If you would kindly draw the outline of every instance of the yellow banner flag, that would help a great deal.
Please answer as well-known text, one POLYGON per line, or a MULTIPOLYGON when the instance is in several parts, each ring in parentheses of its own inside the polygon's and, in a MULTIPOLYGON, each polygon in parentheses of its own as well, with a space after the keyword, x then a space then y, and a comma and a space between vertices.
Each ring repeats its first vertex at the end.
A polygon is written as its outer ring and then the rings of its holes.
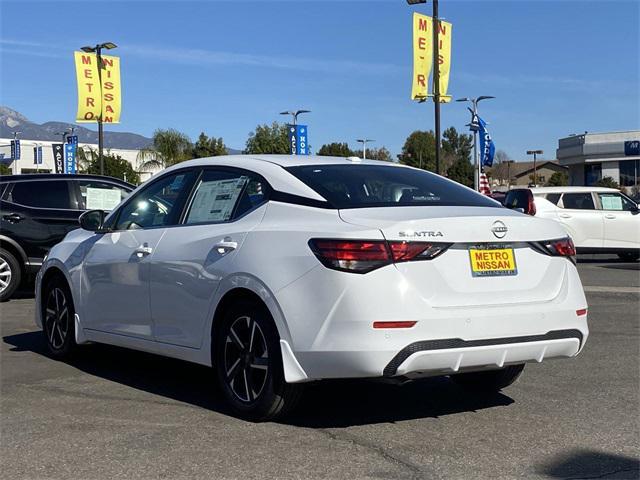
POLYGON ((118 57, 101 55, 102 65, 100 76, 98 72, 97 57, 95 53, 74 52, 78 92, 78 106, 76 122, 81 123, 96 123, 100 117, 103 123, 120 123, 121 101, 120 64, 118 57))
POLYGON ((450 102, 452 97, 447 95, 448 86, 451 67, 451 49, 452 27, 451 23, 439 20, 438 42, 439 52, 438 66, 440 103, 446 103, 450 102))
POLYGON ((413 15, 413 72, 412 91, 411 96, 412 100, 426 100, 428 93, 427 84, 433 61, 433 41, 432 21, 431 17, 415 13, 413 15))

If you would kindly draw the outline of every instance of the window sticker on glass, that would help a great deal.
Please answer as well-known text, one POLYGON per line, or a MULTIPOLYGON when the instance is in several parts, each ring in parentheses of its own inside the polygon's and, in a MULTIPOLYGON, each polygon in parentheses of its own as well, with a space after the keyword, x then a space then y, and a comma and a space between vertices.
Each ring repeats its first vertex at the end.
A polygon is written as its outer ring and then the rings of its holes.
POLYGON ((120 190, 112 189, 107 189, 87 187, 86 192, 86 210, 92 210, 96 209, 108 211, 112 210, 121 202, 121 194, 120 190))
POLYGON ((183 173, 182 175, 180 175, 176 176, 172 183, 170 184, 169 189, 171 191, 175 191, 180 190, 184 182, 185 176, 183 173))
POLYGON ((233 209, 239 196, 248 180, 248 177, 244 176, 238 178, 219 180, 205 181, 200 184, 197 191, 190 211, 186 223, 220 222, 229 220, 233 212, 233 209))
POLYGON ((616 210, 620 211, 623 210, 622 197, 618 195, 601 195, 601 201, 603 210, 616 210))

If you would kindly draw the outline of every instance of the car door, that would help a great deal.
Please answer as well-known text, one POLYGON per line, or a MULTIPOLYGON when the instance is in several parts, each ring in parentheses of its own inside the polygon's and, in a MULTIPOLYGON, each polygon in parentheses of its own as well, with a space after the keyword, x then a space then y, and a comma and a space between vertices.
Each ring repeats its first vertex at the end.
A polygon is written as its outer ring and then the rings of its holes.
POLYGON ((248 232, 257 226, 263 218, 269 188, 264 180, 249 172, 232 169, 218 169, 212 168, 203 170, 180 226, 167 229, 156 250, 151 261, 151 277, 150 298, 156 341, 194 348, 201 346, 205 326, 212 315, 211 301, 220 283, 233 269, 234 260, 248 232))
POLYGON ((604 248, 640 248, 640 217, 635 203, 625 196, 617 192, 604 192, 597 194, 600 205, 603 213, 604 223, 604 248))
POLYGON ((178 223, 182 208, 190 192, 195 174, 192 170, 184 170, 162 176, 129 199, 104 222, 110 232, 100 234, 85 257, 83 265, 83 325, 89 329, 153 340, 151 313, 149 305, 149 266, 155 250, 167 228, 178 223))
POLYGON ((2 234, 14 239, 24 250, 31 264, 40 264, 52 246, 61 241, 69 231, 78 228, 78 218, 81 212, 72 205, 72 196, 69 181, 63 178, 57 179, 46 178, 23 181, 17 181, 8 187, 4 195, 1 208, 1 226, 2 234))
POLYGON ((587 191, 585 192, 577 192, 563 193, 558 206, 560 207, 557 212, 558 219, 565 227, 568 231, 577 247, 586 248, 601 248, 603 245, 604 231, 604 227, 602 215, 600 211, 596 209, 596 205, 592 193, 587 191))

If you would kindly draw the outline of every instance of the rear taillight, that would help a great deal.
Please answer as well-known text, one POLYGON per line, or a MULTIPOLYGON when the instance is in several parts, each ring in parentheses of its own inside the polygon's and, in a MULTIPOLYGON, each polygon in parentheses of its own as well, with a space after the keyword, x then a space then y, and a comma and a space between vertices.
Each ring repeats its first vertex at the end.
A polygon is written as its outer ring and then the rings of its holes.
POLYGON ((528 197, 527 209, 525 213, 532 216, 535 216, 537 211, 533 195, 531 193, 528 197))
POLYGON ((565 237, 565 238, 554 240, 541 242, 544 247, 549 254, 554 256, 573 257, 576 255, 576 250, 574 245, 570 237, 565 237))
POLYGON ((323 265, 329 268, 357 273, 365 273, 389 264, 403 262, 421 260, 428 260, 434 258, 447 249, 451 244, 436 244, 424 242, 413 242, 370 240, 311 239, 309 244, 313 252, 323 265))

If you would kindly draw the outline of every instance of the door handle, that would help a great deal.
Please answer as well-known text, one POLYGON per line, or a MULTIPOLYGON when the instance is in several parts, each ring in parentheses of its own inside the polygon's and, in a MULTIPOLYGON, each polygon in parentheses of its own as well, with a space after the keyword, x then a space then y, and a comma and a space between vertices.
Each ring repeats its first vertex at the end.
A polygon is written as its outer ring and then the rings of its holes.
POLYGON ((153 248, 152 248, 145 244, 135 249, 134 252, 139 258, 145 257, 153 252, 153 248))
POLYGON ((227 240, 216 243, 214 246, 219 254, 222 255, 226 254, 234 250, 238 247, 238 243, 233 241, 225 241, 227 240))
POLYGON ((569 214, 565 213, 561 213, 560 212, 559 217, 564 218, 570 218, 573 217, 569 214))
POLYGON ((2 218, 10 223, 17 223, 24 219, 24 217, 20 215, 15 213, 11 213, 11 214, 4 215, 2 218))
POLYGON ((611 214, 605 214, 605 218, 610 219, 616 219, 617 217, 615 215, 611 214))

